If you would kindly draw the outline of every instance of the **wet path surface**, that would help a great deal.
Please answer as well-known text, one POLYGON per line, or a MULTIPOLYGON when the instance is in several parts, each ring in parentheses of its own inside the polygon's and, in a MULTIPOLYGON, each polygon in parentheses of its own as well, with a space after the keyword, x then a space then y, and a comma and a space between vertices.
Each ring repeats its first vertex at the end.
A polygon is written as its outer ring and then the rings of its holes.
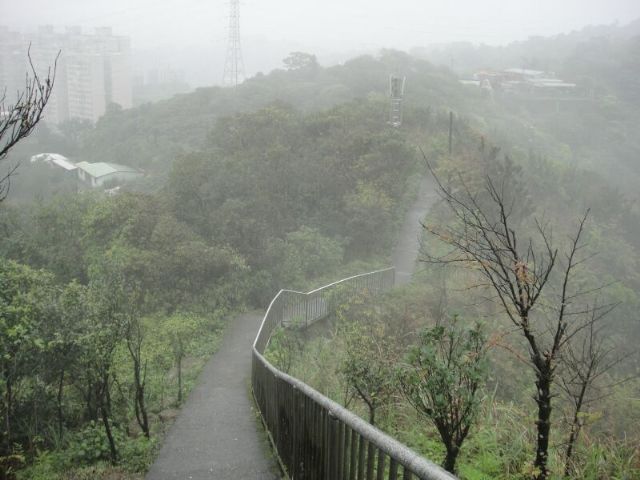
POLYGON ((273 458, 261 426, 256 417, 249 391, 249 381, 251 365, 251 346, 263 317, 259 313, 242 314, 234 319, 228 327, 219 349, 207 363, 175 422, 165 437, 158 457, 146 476, 146 480, 167 480, 172 479, 191 480, 216 479, 271 480, 280 478, 279 471, 273 458))
POLYGON ((421 223, 428 212, 438 198, 435 182, 431 177, 421 179, 418 195, 413 205, 407 213, 406 217, 401 229, 398 242, 394 250, 392 259, 393 265, 396 269, 396 284, 401 285, 406 284, 410 280, 413 273, 416 269, 416 262, 418 257, 422 232, 421 223))

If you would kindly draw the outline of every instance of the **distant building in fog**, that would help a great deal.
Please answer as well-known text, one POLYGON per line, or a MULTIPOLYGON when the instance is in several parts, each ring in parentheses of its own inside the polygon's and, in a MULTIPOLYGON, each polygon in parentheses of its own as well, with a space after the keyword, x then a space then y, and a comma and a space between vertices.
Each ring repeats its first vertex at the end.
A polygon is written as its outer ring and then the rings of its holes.
POLYGON ((23 48, 23 42, 20 35, 9 31, 7 27, 0 26, 0 91, 4 92, 5 87, 6 89, 8 104, 12 100, 11 95, 14 95, 17 87, 21 82, 24 83, 24 72, 26 48, 23 48))
POLYGON ((177 94, 186 93, 192 90, 186 82, 184 71, 168 67, 161 68, 155 67, 150 69, 144 70, 138 68, 135 73, 133 85, 133 102, 134 106, 140 105, 149 102, 154 102, 170 98, 177 94))
POLYGON ((113 186, 142 177, 143 173, 131 167, 123 165, 103 162, 93 163, 83 162, 76 163, 79 180, 88 186, 93 187, 100 187, 111 184, 113 186))
MULTIPOLYGON (((91 163, 84 161, 75 163, 63 155, 55 153, 41 153, 31 157, 30 162, 44 164, 73 176, 77 178, 80 186, 95 188, 99 187, 120 185, 127 182, 144 176, 144 173, 134 168, 125 165, 103 162, 91 163)), ((111 188, 113 194, 119 190, 111 188)))
POLYGON ((31 42, 31 56, 40 76, 45 76, 48 68, 52 65, 59 51, 61 52, 57 67, 55 86, 45 114, 46 122, 59 123, 72 118, 88 120, 94 122, 104 114, 109 104, 117 104, 124 108, 130 108, 132 104, 132 85, 130 41, 128 37, 114 36, 110 28, 97 28, 93 34, 83 33, 80 27, 67 27, 64 33, 55 31, 52 26, 43 26, 33 35, 10 31, 7 27, 0 27, 0 87, 7 87, 7 103, 14 101, 15 93, 24 88, 25 73, 29 71, 27 51, 31 42))
POLYGON ((32 156, 30 160, 32 164, 40 162, 63 169, 65 171, 70 172, 74 172, 78 167, 66 157, 62 155, 55 153, 43 153, 32 156))
POLYGON ((541 96, 548 95, 553 96, 558 95, 562 96, 578 94, 577 84, 566 82, 556 77, 553 72, 549 72, 519 68, 511 68, 503 70, 482 70, 474 73, 473 79, 464 80, 460 80, 461 84, 476 86, 488 92, 497 91, 507 93, 517 93, 536 96, 541 96))

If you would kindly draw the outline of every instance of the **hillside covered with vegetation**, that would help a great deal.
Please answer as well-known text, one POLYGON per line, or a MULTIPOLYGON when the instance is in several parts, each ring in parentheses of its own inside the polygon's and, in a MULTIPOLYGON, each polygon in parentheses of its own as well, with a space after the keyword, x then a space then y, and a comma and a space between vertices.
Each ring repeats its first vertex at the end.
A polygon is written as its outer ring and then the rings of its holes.
MULTIPOLYGON (((292 54, 285 63, 287 68, 251 78, 235 89, 207 88, 129 110, 112 109, 94 125, 75 122, 52 129, 44 125, 12 151, 12 161, 23 160, 8 200, 0 203, 0 364, 0 411, 3 419, 0 469, 19 478, 105 478, 115 470, 134 477, 146 469, 160 437, 234 313, 246 308, 263 308, 280 288, 300 288, 388 264, 397 228, 427 167, 419 147, 442 182, 479 193, 487 176, 507 183, 519 206, 513 218, 525 238, 535 234, 535 217, 551 227, 560 244, 575 231, 575 220, 590 208, 583 239, 587 261, 572 281, 600 304, 617 306, 606 317, 606 348, 625 358, 604 374, 579 416, 580 429, 569 475, 575 478, 639 478, 640 383, 638 384, 640 217, 637 204, 638 164, 636 85, 611 75, 621 63, 640 76, 638 64, 621 59, 637 58, 638 40, 624 37, 589 62, 579 45, 564 57, 581 82, 601 85, 603 91, 577 106, 542 112, 524 103, 505 102, 460 84, 454 72, 401 52, 385 51, 324 69, 309 54, 292 54), (76 192, 74 183, 24 159, 43 151, 57 151, 76 161, 123 163, 143 170, 147 175, 112 197, 96 191, 76 192), (407 75, 404 123, 399 130, 387 125, 389 74, 407 75), (603 57, 622 60, 602 65, 603 57)), ((530 478, 534 473, 535 434, 531 395, 536 395, 531 372, 525 368, 527 349, 491 293, 479 288, 476 272, 431 265, 409 287, 377 300, 359 298, 339 309, 334 334, 305 342, 283 338, 273 346, 293 356, 292 373, 366 417, 371 407, 348 379, 368 378, 367 367, 381 367, 372 382, 382 383, 375 423, 431 458, 441 461, 446 455, 430 422, 418 422, 407 395, 402 396, 400 366, 420 358, 419 340, 441 346, 449 322, 463 330, 479 321, 488 345, 485 364, 470 373, 477 385, 474 421, 458 462, 461 478, 530 478), (374 358, 353 354, 378 352, 374 358)), ((570 399, 557 399, 552 415, 551 472, 563 474, 564 442, 572 427, 570 399)), ((425 221, 431 225, 452 225, 452 214, 439 204, 425 221)), ((423 257, 444 247, 426 235, 423 257)), ((471 341, 460 355, 470 359, 471 341)))
POLYGON ((166 183, 154 193, 127 192, 111 197, 92 192, 55 196, 30 204, 3 205, 2 338, 2 414, 8 420, 2 446, 4 467, 13 468, 38 460, 25 475, 48 479, 77 466, 107 460, 134 471, 143 471, 171 408, 179 405, 202 360, 212 353, 226 320, 243 308, 262 307, 283 286, 302 288, 312 279, 351 273, 383 263, 394 239, 394 228, 410 196, 416 165, 415 151, 401 133, 388 128, 375 114, 381 104, 363 98, 322 112, 304 113, 278 103, 252 113, 241 113, 213 125, 201 150, 178 156, 166 175, 166 183))

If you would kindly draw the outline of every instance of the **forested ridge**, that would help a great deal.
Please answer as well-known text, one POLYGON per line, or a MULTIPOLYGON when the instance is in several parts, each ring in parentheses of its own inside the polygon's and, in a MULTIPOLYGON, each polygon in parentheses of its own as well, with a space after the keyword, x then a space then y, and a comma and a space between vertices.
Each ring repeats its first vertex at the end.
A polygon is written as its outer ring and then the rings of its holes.
MULTIPOLYGON (((535 463, 537 437, 536 403, 539 393, 531 349, 519 333, 488 281, 479 273, 489 257, 480 249, 478 264, 457 257, 444 261, 456 245, 466 249, 473 235, 460 244, 453 236, 461 222, 441 201, 427 217, 417 276, 412 284, 376 299, 365 294, 343 300, 327 332, 312 338, 297 330, 278 331, 267 355, 277 365, 353 411, 463 478, 541 478, 535 463)), ((558 264, 564 267, 581 218, 586 218, 570 279, 569 299, 556 304, 563 289, 561 278, 552 275, 538 311, 531 312, 532 334, 548 349, 553 341, 553 319, 564 306, 569 313, 559 332, 567 337, 553 374, 547 478, 636 478, 640 473, 638 462, 638 351, 635 345, 638 333, 637 306, 638 278, 633 269, 637 246, 630 225, 637 225, 637 213, 609 196, 602 196, 614 211, 593 200, 592 193, 578 188, 585 179, 535 157, 520 165, 480 140, 478 144, 461 147, 465 154, 455 159, 424 148, 437 174, 453 192, 468 192, 478 205, 486 205, 485 178, 494 178, 499 189, 509 192, 507 206, 522 249, 540 252, 540 231, 559 249, 558 264), (588 212, 585 206, 599 204, 588 212)), ((538 272, 527 271, 525 265, 537 265, 528 253, 529 263, 512 267, 525 286, 539 281, 538 272)), ((539 351, 544 359, 551 350, 539 351)))
MULTIPOLYGON (((614 152, 607 152, 627 170, 603 169, 596 152, 582 158, 583 139, 544 125, 545 115, 488 99, 460 84, 453 72, 400 52, 384 51, 378 57, 365 56, 325 69, 304 53, 288 58, 287 69, 253 77, 235 89, 207 88, 125 111, 114 107, 94 126, 74 122, 54 131, 44 125, 11 153, 14 161, 42 151, 59 151, 74 160, 119 162, 145 170, 146 177, 113 197, 94 192, 76 192, 73 185, 24 160, 8 200, 0 205, 1 298, 0 335, 2 438, 0 467, 23 478, 92 478, 118 471, 134 477, 146 469, 165 426, 183 399, 202 363, 214 350, 230 314, 245 308, 263 308, 279 288, 302 288, 387 264, 398 226, 414 192, 418 176, 428 173, 420 148, 441 178, 454 181, 461 171, 473 190, 487 174, 506 177, 526 208, 517 214, 520 222, 537 214, 554 227, 556 239, 571 234, 575 219, 590 207, 586 236, 588 253, 597 254, 580 273, 578 282, 585 286, 606 284, 601 301, 618 305, 607 317, 607 335, 615 348, 630 354, 608 377, 617 386, 585 414, 578 472, 586 465, 601 465, 592 478, 635 478, 638 474, 637 425, 640 420, 638 405, 638 317, 640 220, 632 185, 637 176, 637 137, 629 134, 630 97, 599 95, 583 111, 563 110, 552 118, 573 127, 591 118, 597 126, 619 120, 614 152), (408 75, 403 128, 388 126, 388 79, 391 72, 408 75)), ((414 285, 366 308, 371 299, 344 306, 339 313, 337 335, 305 346, 284 340, 273 343, 311 370, 291 368, 299 377, 366 416, 366 403, 345 389, 344 379, 372 359, 329 354, 361 348, 365 331, 395 340, 399 321, 408 333, 431 324, 435 318, 461 318, 462 323, 482 320, 489 337, 502 335, 506 326, 494 307, 466 294, 470 274, 448 274, 431 266, 414 285)), ((463 478, 530 478, 532 441, 527 410, 532 392, 517 358, 502 348, 488 358, 493 372, 481 386, 486 417, 461 453, 463 478)), ((443 454, 433 431, 412 419, 414 414, 398 400, 397 386, 386 385, 377 421, 392 433, 431 458, 443 454)), ((608 77, 585 66, 583 76, 592 76, 606 89, 615 87, 608 77)), ((452 219, 438 206, 427 221, 445 224, 452 219)), ((395 345, 384 344, 390 360, 404 358, 395 345)), ((393 367, 384 363, 382 375, 391 378, 393 367)), ((511 348, 523 348, 519 341, 503 342, 511 348)), ((408 348, 410 335, 397 343, 408 348)), ((439 331, 427 338, 443 338, 439 331)))
MULTIPOLYGON (((453 60, 455 70, 464 78, 469 78, 475 72, 487 69, 524 68, 549 72, 568 82, 574 82, 582 94, 574 105, 560 104, 558 109, 554 103, 507 99, 501 105, 517 119, 526 133, 520 137, 521 145, 526 148, 526 136, 534 137, 533 147, 536 151, 603 173, 614 185, 619 185, 636 198, 638 180, 637 143, 638 106, 640 102, 640 84, 637 80, 640 63, 640 24, 637 20, 626 25, 610 25, 592 26, 566 34, 549 37, 536 37, 499 47, 485 45, 475 46, 464 42, 412 50, 415 55, 438 64, 450 65, 453 60)), ((510 135, 507 128, 500 128, 499 136, 510 135)))
POLYGON ((252 113, 241 113, 213 124, 201 149, 177 157, 166 175, 166 183, 152 194, 130 191, 111 197, 91 192, 58 195, 28 204, 2 205, 3 242, 2 387, 4 468, 17 469, 35 460, 37 465, 23 472, 28 477, 50 478, 76 467, 106 461, 132 472, 144 471, 173 407, 179 406, 200 365, 215 348, 225 320, 243 308, 262 308, 280 287, 304 288, 311 279, 356 272, 384 264, 394 237, 394 227, 411 194, 417 158, 414 149, 400 133, 389 128, 377 113, 384 106, 380 101, 361 99, 324 111, 307 114, 277 103, 252 113))

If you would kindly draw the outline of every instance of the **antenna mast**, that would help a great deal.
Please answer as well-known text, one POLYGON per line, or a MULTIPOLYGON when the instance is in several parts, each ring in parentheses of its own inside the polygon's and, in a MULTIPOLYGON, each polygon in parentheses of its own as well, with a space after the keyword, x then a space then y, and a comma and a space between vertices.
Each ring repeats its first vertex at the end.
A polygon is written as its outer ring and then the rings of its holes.
POLYGON ((229 33, 228 44, 223 79, 223 84, 236 87, 245 78, 244 67, 240 39, 240 26, 239 22, 240 16, 240 0, 230 0, 229 33))
POLYGON ((401 126, 403 117, 403 110, 402 106, 404 97, 404 93, 406 78, 395 75, 390 75, 390 107, 389 124, 397 128, 401 126))

